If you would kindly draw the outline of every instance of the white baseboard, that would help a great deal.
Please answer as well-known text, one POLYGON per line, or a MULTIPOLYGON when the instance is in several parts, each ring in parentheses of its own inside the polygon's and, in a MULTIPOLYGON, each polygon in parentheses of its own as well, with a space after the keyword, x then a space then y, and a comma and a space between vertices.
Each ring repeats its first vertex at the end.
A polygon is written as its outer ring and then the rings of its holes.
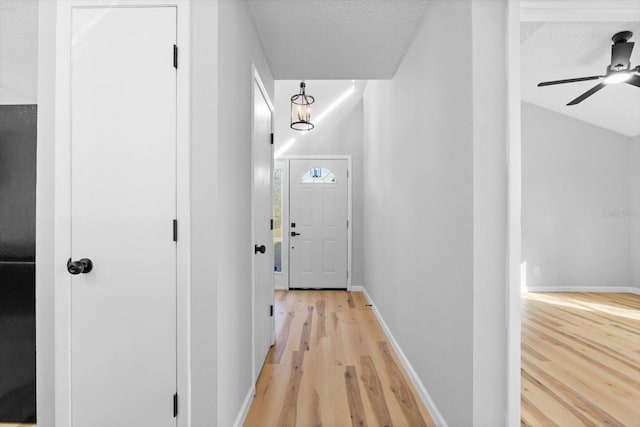
POLYGON ((404 368, 417 391, 421 399, 435 423, 436 427, 447 427, 446 421, 438 409, 415 370, 406 356, 403 352, 388 326, 382 317, 375 304, 367 292, 365 286, 352 286, 350 290, 357 292, 363 292, 372 309, 384 331, 391 345, 398 356, 404 368))
POLYGON ((252 385, 249 390, 241 407, 239 412, 233 425, 235 427, 242 427, 244 423, 254 397, 255 393, 255 385, 252 385))
POLYGON ((538 292, 542 293, 547 292, 551 293, 556 292, 579 292, 602 293, 623 293, 640 294, 640 288, 634 287, 618 287, 596 286, 555 286, 551 287, 527 287, 523 292, 530 292, 534 293, 538 292))

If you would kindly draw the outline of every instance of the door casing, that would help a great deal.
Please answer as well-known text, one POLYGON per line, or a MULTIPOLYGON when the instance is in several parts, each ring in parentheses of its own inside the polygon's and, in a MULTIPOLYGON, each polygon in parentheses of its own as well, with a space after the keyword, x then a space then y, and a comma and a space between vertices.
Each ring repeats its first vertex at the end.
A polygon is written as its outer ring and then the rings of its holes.
POLYGON ((71 8, 120 7, 175 7, 177 11, 177 43, 180 54, 179 66, 177 70, 176 141, 176 163, 177 213, 179 228, 179 237, 177 243, 177 284, 176 288, 177 338, 177 390, 179 397, 179 415, 176 422, 179 427, 187 427, 190 421, 189 352, 189 264, 188 249, 190 245, 190 141, 190 14, 190 3, 174 0, 57 0, 56 17, 55 142, 55 236, 54 263, 55 267, 54 282, 55 293, 54 302, 55 309, 54 326, 55 335, 54 352, 55 390, 55 425, 71 425, 70 361, 70 334, 69 328, 71 279, 65 265, 71 251, 71 176, 70 172, 71 108, 71 8))
MULTIPOLYGON (((353 239, 352 234, 353 226, 352 203, 352 178, 353 174, 352 167, 352 159, 351 155, 294 155, 277 158, 278 163, 284 167, 288 178, 290 171, 290 160, 347 160, 347 216, 349 225, 347 229, 347 268, 348 272, 347 283, 347 290, 351 292, 352 274, 352 245, 353 239)), ((283 265, 287 267, 280 273, 273 273, 276 276, 275 283, 286 284, 286 289, 290 289, 290 278, 289 269, 290 267, 289 238, 291 230, 289 219, 289 207, 290 199, 289 178, 283 182, 283 196, 282 200, 283 204, 282 209, 283 213, 282 222, 282 249, 283 265)))

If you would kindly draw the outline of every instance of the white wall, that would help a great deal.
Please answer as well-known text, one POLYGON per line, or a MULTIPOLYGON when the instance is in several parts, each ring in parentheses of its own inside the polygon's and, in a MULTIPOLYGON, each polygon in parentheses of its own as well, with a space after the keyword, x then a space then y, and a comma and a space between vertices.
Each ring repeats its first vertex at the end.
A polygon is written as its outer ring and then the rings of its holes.
POLYGON ((506 2, 439 1, 428 2, 423 24, 392 80, 370 82, 365 90, 364 185, 364 271, 366 288, 448 424, 452 426, 474 425, 485 426, 504 424, 506 408, 506 313, 506 236, 506 79, 499 63, 504 59, 505 15, 506 2), (483 78, 476 80, 471 76, 477 72, 483 78))
POLYGON ((29 104, 36 104, 37 97, 38 55, 38 0, 0 0, 0 104, 6 105, 29 104))
MULTIPOLYGON (((191 207, 190 230, 191 255, 190 270, 190 298, 191 318, 190 327, 191 377, 190 398, 192 426, 209 425, 217 416, 217 362, 218 358, 217 333, 217 267, 218 239, 217 204, 219 178, 217 173, 218 149, 218 28, 215 24, 218 20, 218 3, 207 0, 196 0, 191 2, 191 87, 191 182, 190 203, 191 207)), ((182 403, 187 401, 181 396, 182 403)))
POLYGON ((37 90, 38 96, 37 100, 38 108, 36 214, 36 359, 37 379, 36 383, 37 393, 36 397, 37 425, 41 427, 53 427, 55 418, 54 391, 55 391, 54 330, 55 311, 54 278, 55 267, 54 262, 55 236, 54 229, 55 189, 55 106, 56 102, 55 93, 56 45, 56 3, 46 0, 39 0, 39 9, 38 39, 39 45, 37 67, 38 71, 37 90))
POLYGON ((355 286, 364 285, 363 268, 363 193, 362 188, 363 166, 362 158, 363 152, 363 109, 362 94, 365 82, 337 81, 307 81, 307 93, 316 97, 316 102, 312 108, 312 123, 315 117, 322 117, 321 121, 316 123, 316 128, 309 132, 298 132, 290 129, 290 97, 299 91, 299 81, 280 80, 275 82, 275 130, 274 137, 275 151, 283 156, 296 155, 352 155, 352 184, 353 188, 352 203, 352 234, 353 232, 351 283, 355 286), (295 138, 297 142, 290 144, 291 138, 295 138), (326 114, 328 108, 332 109, 326 114))
POLYGON ((640 288, 640 136, 637 136, 630 141, 630 167, 631 171, 630 188, 630 221, 631 231, 630 235, 631 257, 630 262, 632 269, 631 273, 633 286, 640 288))
POLYGON ((506 323, 507 313, 507 184, 507 57, 505 40, 507 36, 507 1, 482 1, 472 0, 472 26, 473 142, 473 215, 474 219, 473 250, 473 289, 473 423, 477 426, 495 426, 504 423, 507 410, 507 356, 506 323))
POLYGON ((218 106, 218 133, 217 164, 209 167, 217 170, 218 194, 217 218, 210 218, 218 229, 217 253, 218 261, 217 272, 218 372, 217 417, 219 426, 231 426, 251 386, 252 354, 251 331, 251 280, 253 249, 251 230, 251 118, 253 78, 251 65, 253 61, 272 100, 273 98, 273 79, 265 58, 246 1, 218 1, 218 106))
POLYGON ((548 287, 624 287, 632 285, 630 252, 631 202, 631 147, 630 138, 524 102, 522 106, 522 225, 523 235, 522 258, 527 267, 526 286, 537 289, 548 287), (535 275, 535 267, 540 267, 540 275, 535 275))

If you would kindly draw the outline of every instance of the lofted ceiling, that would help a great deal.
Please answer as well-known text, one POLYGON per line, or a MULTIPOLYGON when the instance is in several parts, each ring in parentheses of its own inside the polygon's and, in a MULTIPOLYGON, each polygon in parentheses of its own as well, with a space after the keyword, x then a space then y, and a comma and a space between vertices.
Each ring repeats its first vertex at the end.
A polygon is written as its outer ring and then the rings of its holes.
POLYGON ((249 0, 249 6, 275 79, 386 79, 391 78, 410 44, 423 16, 426 0, 249 0))
POLYGON ((611 61, 611 37, 617 32, 630 29, 634 34, 632 39, 636 44, 631 59, 632 67, 640 65, 640 22, 591 22, 587 23, 559 22, 538 23, 534 22, 522 22, 521 27, 521 87, 523 100, 542 107, 627 136, 634 137, 640 135, 640 88, 625 84, 609 85, 578 105, 566 106, 567 103, 597 84, 597 80, 537 88, 537 83, 544 81, 604 74, 611 61))

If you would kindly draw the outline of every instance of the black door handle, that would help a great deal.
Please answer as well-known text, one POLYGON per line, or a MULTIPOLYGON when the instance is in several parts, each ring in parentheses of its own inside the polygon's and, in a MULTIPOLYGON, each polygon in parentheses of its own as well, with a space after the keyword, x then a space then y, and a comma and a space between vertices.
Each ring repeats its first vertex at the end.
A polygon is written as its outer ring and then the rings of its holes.
POLYGON ((291 234, 292 238, 293 237, 300 235, 301 234, 294 231, 292 231, 291 234))
POLYGON ((88 273, 92 270, 93 264, 91 260, 87 258, 83 258, 77 261, 72 261, 70 257, 67 263, 67 269, 70 274, 75 275, 83 273, 84 274, 88 273))
POLYGON ((254 245, 254 253, 256 254, 259 252, 263 254, 266 252, 266 248, 265 245, 260 245, 259 247, 256 243, 256 245, 254 245))

